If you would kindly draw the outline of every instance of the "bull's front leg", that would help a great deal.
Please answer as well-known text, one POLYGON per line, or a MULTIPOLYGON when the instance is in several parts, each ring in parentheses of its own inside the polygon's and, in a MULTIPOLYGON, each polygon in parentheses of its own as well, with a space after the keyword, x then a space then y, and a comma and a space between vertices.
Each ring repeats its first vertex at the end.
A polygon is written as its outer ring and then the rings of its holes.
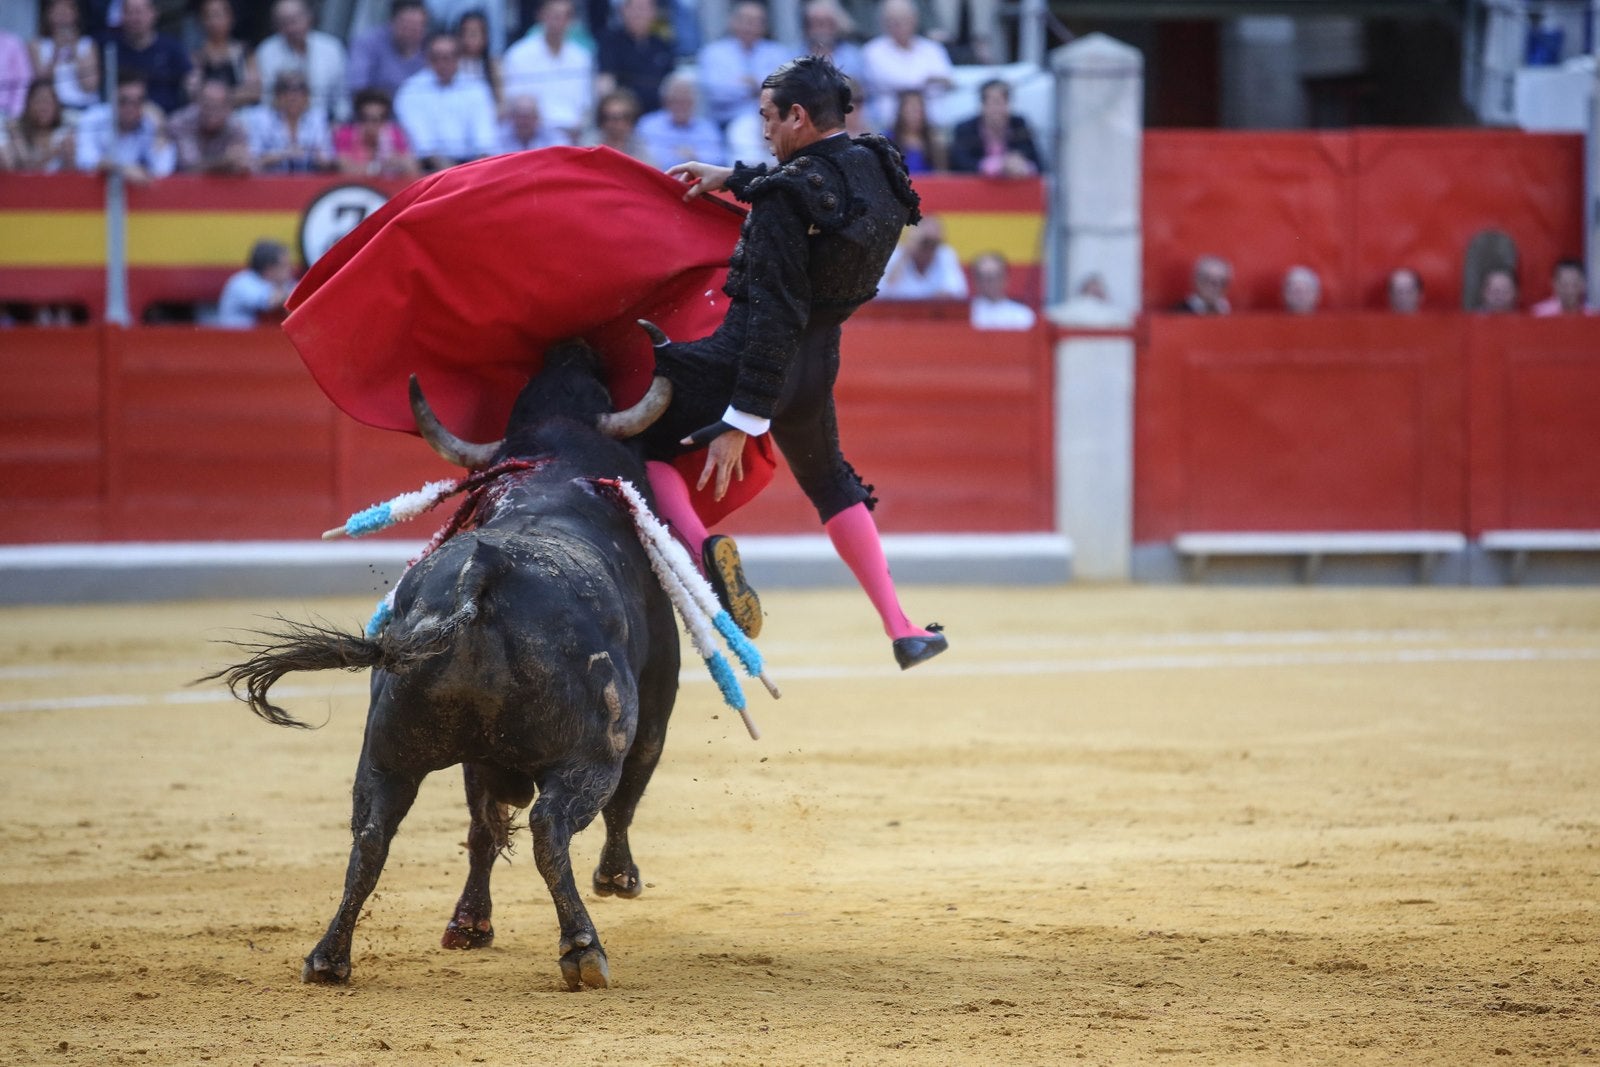
POLYGON ((609 964, 598 934, 576 888, 570 857, 571 837, 589 824, 607 798, 615 781, 616 769, 602 767, 568 768, 541 785, 539 797, 530 812, 529 821, 535 861, 552 897, 560 926, 560 970, 569 991, 606 987, 609 983, 609 964))
POLYGON ((341 903, 325 935, 305 960, 301 980, 308 983, 345 983, 351 972, 350 951, 356 922, 362 908, 378 881, 394 834, 415 799, 421 779, 381 773, 369 766, 364 752, 356 777, 352 822, 353 841, 341 903))
MULTIPOLYGON (((446 949, 470 949, 489 947, 494 939, 490 882, 494 862, 509 843, 510 810, 502 804, 494 770, 478 764, 466 763, 463 768, 466 797, 471 819, 468 836, 469 872, 463 891, 440 942, 446 949)), ((531 797, 531 783, 528 795, 518 799, 525 805, 531 797)))

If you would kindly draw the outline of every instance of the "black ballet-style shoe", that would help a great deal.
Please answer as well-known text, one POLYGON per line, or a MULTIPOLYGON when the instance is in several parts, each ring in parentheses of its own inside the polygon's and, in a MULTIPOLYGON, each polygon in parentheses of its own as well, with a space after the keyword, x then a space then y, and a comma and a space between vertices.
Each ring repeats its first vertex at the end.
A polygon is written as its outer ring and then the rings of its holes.
POLYGON ((943 627, 936 622, 926 628, 931 631, 929 636, 918 635, 894 639, 893 644, 894 656, 901 669, 906 670, 938 655, 948 649, 948 639, 942 634, 943 627))
POLYGON ((702 552, 705 574, 717 596, 719 602, 746 637, 753 639, 759 636, 762 626, 762 612, 759 597, 745 579, 737 547, 732 538, 725 535, 713 535, 704 542, 702 552))

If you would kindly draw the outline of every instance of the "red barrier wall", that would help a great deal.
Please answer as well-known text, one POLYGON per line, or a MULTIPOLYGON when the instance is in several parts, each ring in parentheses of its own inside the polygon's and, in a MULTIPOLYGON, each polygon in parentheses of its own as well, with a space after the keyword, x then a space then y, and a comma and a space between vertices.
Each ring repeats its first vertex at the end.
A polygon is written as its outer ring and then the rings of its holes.
POLYGON ((1135 443, 1135 541, 1162 542, 1183 531, 1457 530, 1473 535, 1494 527, 1589 528, 1600 526, 1600 319, 1552 321, 1509 316, 1431 315, 1404 317, 1350 312, 1305 318, 1263 315, 1204 318, 1176 315, 1147 316, 1136 386, 1135 443))
POLYGON ((1385 276, 1396 266, 1411 265, 1424 279, 1427 307, 1442 310, 1461 308, 1461 276, 1467 243, 1479 230, 1496 227, 1514 238, 1520 248, 1524 306, 1548 295, 1548 280, 1556 259, 1580 254, 1583 216, 1582 137, 1492 130, 1363 130, 1339 133, 1160 130, 1145 133, 1142 193, 1145 305, 1152 310, 1168 309, 1187 293, 1193 261, 1199 253, 1219 253, 1235 266, 1232 294, 1237 311, 1280 309, 1282 272, 1293 263, 1310 266, 1322 276, 1326 311, 1384 307, 1385 276))
MULTIPOLYGON (((71 330, 17 329, 0 333, 0 378, 11 384, 0 396, 0 542, 312 538, 362 507, 458 473, 414 437, 362 427, 336 411, 313 382, 280 332, 98 327, 71 330)), ((890 532, 1046 530, 1053 514, 1050 433, 1050 349, 1046 331, 978 335, 960 321, 865 321, 848 331, 837 397, 846 452, 863 476, 880 487, 879 523, 890 532)), ((817 517, 786 473, 732 524, 742 532, 814 532, 817 517)), ((396 529, 394 536, 426 537, 443 521, 441 512, 396 529)))
POLYGON ((1469 506, 1470 529, 1563 528, 1600 529, 1600 318, 1519 321, 1495 318, 1474 320, 1468 337, 1472 488, 1469 506))

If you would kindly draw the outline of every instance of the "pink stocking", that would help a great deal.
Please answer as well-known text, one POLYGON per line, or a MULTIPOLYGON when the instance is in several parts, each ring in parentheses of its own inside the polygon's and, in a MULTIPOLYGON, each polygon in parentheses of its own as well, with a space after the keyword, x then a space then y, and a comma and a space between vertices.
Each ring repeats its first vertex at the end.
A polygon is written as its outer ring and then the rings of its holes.
POLYGON ((676 467, 668 463, 657 461, 647 461, 647 474, 661 516, 688 550, 697 567, 703 569, 702 547, 709 534, 694 508, 686 482, 676 467))
POLYGON ((825 528, 840 558, 847 564, 879 614, 887 635, 895 639, 911 636, 928 636, 930 632, 912 624, 901 607, 882 548, 878 530, 870 512, 864 503, 859 503, 837 514, 825 523, 825 528))

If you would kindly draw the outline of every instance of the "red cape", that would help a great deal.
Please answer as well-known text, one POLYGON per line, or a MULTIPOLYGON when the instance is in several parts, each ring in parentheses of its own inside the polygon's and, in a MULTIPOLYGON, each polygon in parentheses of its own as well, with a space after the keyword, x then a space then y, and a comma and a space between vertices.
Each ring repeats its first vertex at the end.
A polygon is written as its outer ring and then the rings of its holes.
MULTIPOLYGON (((287 302, 286 332, 320 387, 339 408, 359 421, 380 428, 415 432, 406 389, 413 372, 445 425, 467 440, 486 441, 502 437, 513 401, 551 343, 582 336, 604 355, 611 393, 619 407, 635 402, 649 384, 654 365, 650 344, 635 320, 649 318, 677 340, 710 335, 721 321, 728 303, 721 287, 743 214, 707 197, 684 204, 682 183, 611 149, 558 147, 485 159, 433 174, 408 186, 343 238, 308 270, 287 302)), ((696 493, 695 506, 709 526, 749 500, 772 478, 774 458, 765 435, 747 447, 744 477, 720 503, 696 493)), ((692 487, 705 460, 702 452, 678 460, 692 487)))

